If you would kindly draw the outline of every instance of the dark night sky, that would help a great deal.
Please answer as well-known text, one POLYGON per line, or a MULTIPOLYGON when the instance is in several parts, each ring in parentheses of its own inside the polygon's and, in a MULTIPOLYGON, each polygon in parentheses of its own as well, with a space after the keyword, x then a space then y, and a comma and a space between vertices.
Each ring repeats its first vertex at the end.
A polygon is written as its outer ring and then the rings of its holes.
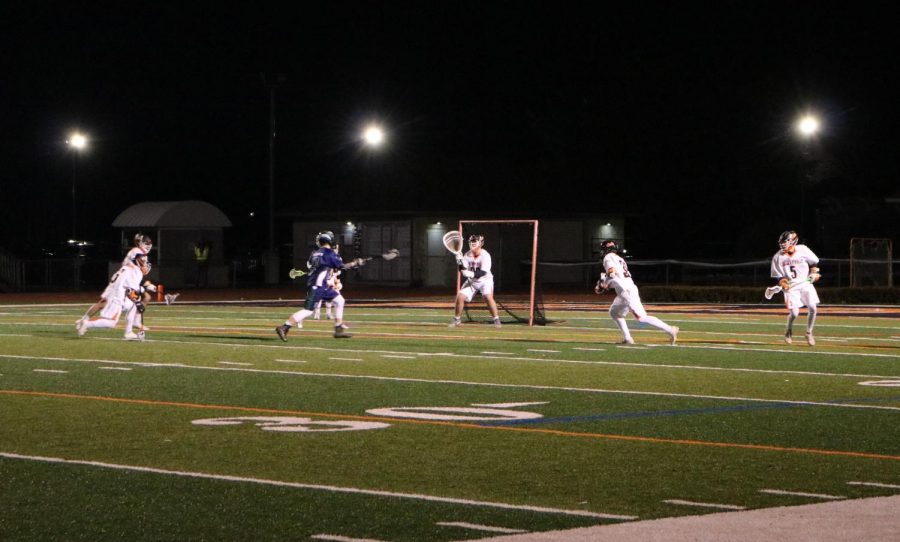
MULTIPOLYGON (((782 229, 802 227, 798 212, 801 179, 806 201, 885 196, 898 191, 898 39, 889 2, 828 9, 820 2, 646 2, 614 9, 586 3, 484 2, 307 2, 231 11, 218 4, 83 7, 43 4, 0 8, 2 160, 0 164, 0 246, 33 249, 70 235, 72 160, 63 140, 76 127, 90 135, 92 147, 77 163, 79 222, 88 238, 117 239, 109 224, 127 205, 146 200, 204 199, 222 208, 236 224, 229 237, 237 245, 264 234, 268 179, 268 94, 259 74, 286 76, 278 91, 277 208, 320 212, 337 209, 347 217, 360 210, 462 210, 496 215, 616 211, 632 213, 628 229, 649 256, 716 250, 715 258, 770 251, 782 229), (379 120, 389 129, 390 145, 382 152, 364 151, 354 137, 366 120, 379 120), (813 145, 802 145, 790 125, 806 108, 820 113, 826 129, 813 145)), ((279 228, 279 241, 288 241, 289 229, 279 228)))

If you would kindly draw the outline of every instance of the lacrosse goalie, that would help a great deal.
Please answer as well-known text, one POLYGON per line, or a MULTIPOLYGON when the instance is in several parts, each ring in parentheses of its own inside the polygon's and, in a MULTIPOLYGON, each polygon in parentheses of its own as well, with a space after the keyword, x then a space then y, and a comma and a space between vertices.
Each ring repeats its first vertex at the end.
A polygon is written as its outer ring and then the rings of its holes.
POLYGON ((471 302, 476 293, 480 293, 485 301, 492 315, 493 325, 497 328, 501 327, 501 323, 496 302, 493 297, 494 285, 491 270, 491 257, 488 251, 484 249, 484 236, 475 234, 468 238, 469 250, 464 256, 461 252, 462 244, 462 238, 459 232, 453 231, 447 233, 444 237, 444 244, 455 256, 459 272, 465 280, 457 295, 455 302, 455 313, 449 327, 454 328, 461 325, 461 315, 466 303, 471 302))
POLYGON ((310 257, 311 266, 307 280, 307 294, 304 308, 296 312, 288 318, 282 326, 277 327, 275 331, 281 340, 286 342, 288 333, 292 327, 302 328, 302 321, 314 313, 316 304, 321 301, 334 303, 334 338, 351 338, 343 323, 343 313, 345 301, 339 290, 335 288, 336 283, 332 281, 336 273, 344 269, 351 269, 365 264, 366 260, 362 258, 357 258, 351 262, 345 264, 337 253, 331 248, 335 245, 334 234, 330 231, 322 231, 317 234, 316 241, 318 248, 310 257))
POLYGON ((619 344, 635 344, 628 328, 625 317, 631 311, 639 322, 647 324, 657 328, 668 334, 672 345, 676 344, 679 327, 669 325, 658 318, 647 314, 641 302, 638 289, 634 282, 624 259, 618 254, 619 250, 618 244, 613 239, 601 242, 601 250, 604 272, 595 287, 595 293, 600 294, 608 288, 613 288, 617 294, 609 309, 609 314, 620 330, 623 337, 619 344))
POLYGON ((778 243, 780 248, 773 257, 771 267, 771 277, 778 280, 778 285, 766 289, 766 297, 769 298, 780 290, 783 294, 788 314, 784 340, 788 344, 792 344, 792 326, 802 307, 806 306, 808 310, 806 333, 806 341, 809 346, 814 346, 816 342, 813 333, 817 312, 817 306, 820 301, 814 284, 820 277, 818 265, 819 259, 806 245, 798 244, 798 234, 793 231, 785 231, 780 235, 778 243))

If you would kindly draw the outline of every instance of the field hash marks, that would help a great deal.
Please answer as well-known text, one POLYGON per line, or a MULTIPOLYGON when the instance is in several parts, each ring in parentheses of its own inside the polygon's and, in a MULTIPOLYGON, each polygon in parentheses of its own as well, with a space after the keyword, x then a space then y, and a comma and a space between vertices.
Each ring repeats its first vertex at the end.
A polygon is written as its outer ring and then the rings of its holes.
POLYGON ((436 525, 443 526, 456 527, 481 531, 508 534, 516 534, 527 533, 527 530, 509 528, 483 525, 461 522, 436 522, 436 525))
POLYGON ((841 496, 825 494, 803 492, 799 492, 771 489, 760 489, 759 492, 765 494, 789 496, 796 496, 814 498, 829 500, 839 500, 846 499, 846 496, 841 496))
POLYGON ((746 507, 737 505, 714 503, 708 503, 684 500, 676 499, 663 500, 664 503, 678 505, 688 506, 709 508, 729 510, 746 510, 746 507))

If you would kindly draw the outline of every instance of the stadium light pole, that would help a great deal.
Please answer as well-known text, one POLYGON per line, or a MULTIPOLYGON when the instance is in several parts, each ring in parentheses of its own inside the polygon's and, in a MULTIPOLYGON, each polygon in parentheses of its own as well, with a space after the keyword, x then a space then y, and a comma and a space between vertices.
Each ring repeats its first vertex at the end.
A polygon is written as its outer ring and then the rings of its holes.
MULTIPOLYGON (((807 113, 800 117, 796 122, 795 128, 802 141, 804 156, 809 154, 809 146, 813 138, 817 136, 821 128, 821 124, 817 116, 807 113)), ((805 207, 805 195, 806 179, 801 178, 800 185, 800 214, 801 222, 800 226, 802 231, 805 231, 806 216, 805 207)))
POLYGON ((275 210, 275 158, 277 129, 276 118, 276 90, 285 83, 286 79, 285 75, 277 75, 273 81, 266 78, 265 74, 261 74, 262 82, 269 92, 269 139, 268 168, 268 247, 264 254, 265 270, 265 284, 277 284, 279 280, 278 275, 279 262, 275 239, 275 220, 274 216, 275 210))
POLYGON ((72 202, 72 240, 77 241, 77 206, 76 193, 77 167, 79 155, 87 148, 88 141, 86 136, 78 132, 73 132, 66 142, 72 153, 72 184, 71 188, 72 202))

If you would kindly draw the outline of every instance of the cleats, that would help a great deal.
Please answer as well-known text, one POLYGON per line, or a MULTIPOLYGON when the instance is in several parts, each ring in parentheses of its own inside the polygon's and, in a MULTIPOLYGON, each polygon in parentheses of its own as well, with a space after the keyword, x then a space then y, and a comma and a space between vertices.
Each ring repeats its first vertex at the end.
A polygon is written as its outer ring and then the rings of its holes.
POLYGON ((671 345, 675 345, 677 341, 677 336, 680 330, 681 329, 677 326, 671 326, 672 331, 669 333, 670 339, 670 343, 671 345))
POLYGON ((137 333, 137 337, 139 341, 144 341, 146 336, 145 335, 145 331, 147 330, 142 330, 137 333))
POLYGON ((344 338, 350 338, 353 336, 352 335, 346 332, 343 327, 339 326, 338 325, 335 329, 334 335, 333 335, 335 339, 344 338))
POLYGON ((452 329, 461 326, 461 319, 459 318, 454 318, 449 325, 448 328, 452 329))
POLYGON ((806 340, 808 345, 811 346, 815 346, 816 342, 816 341, 812 332, 808 332, 807 334, 806 332, 806 340))
POLYGON ((315 320, 319 320, 321 319, 321 315, 320 312, 316 311, 315 313, 314 311, 313 318, 315 320))
POLYGON ((84 336, 88 329, 87 325, 89 321, 86 318, 80 319, 76 325, 77 333, 78 337, 84 336))
POLYGON ((130 332, 130 331, 125 333, 124 338, 126 340, 139 340, 140 338, 138 335, 133 332, 130 332))
POLYGON ((502 324, 499 318, 495 320, 493 320, 493 326, 496 328, 502 328, 502 324))
POLYGON ((628 345, 632 345, 635 344, 633 338, 629 337, 623 339, 616 344, 628 345))
POLYGON ((334 318, 334 316, 330 313, 326 313, 326 319, 329 320, 333 320, 334 318))
POLYGON ((173 304, 180 294, 181 293, 176 293, 172 294, 166 294, 164 297, 166 305, 168 305, 173 304))
POLYGON ((290 328, 287 328, 289 327, 283 325, 275 328, 276 333, 283 342, 287 342, 287 335, 290 328))
POLYGON ((784 338, 784 342, 789 345, 792 344, 792 331, 788 329, 785 333, 784 338))

